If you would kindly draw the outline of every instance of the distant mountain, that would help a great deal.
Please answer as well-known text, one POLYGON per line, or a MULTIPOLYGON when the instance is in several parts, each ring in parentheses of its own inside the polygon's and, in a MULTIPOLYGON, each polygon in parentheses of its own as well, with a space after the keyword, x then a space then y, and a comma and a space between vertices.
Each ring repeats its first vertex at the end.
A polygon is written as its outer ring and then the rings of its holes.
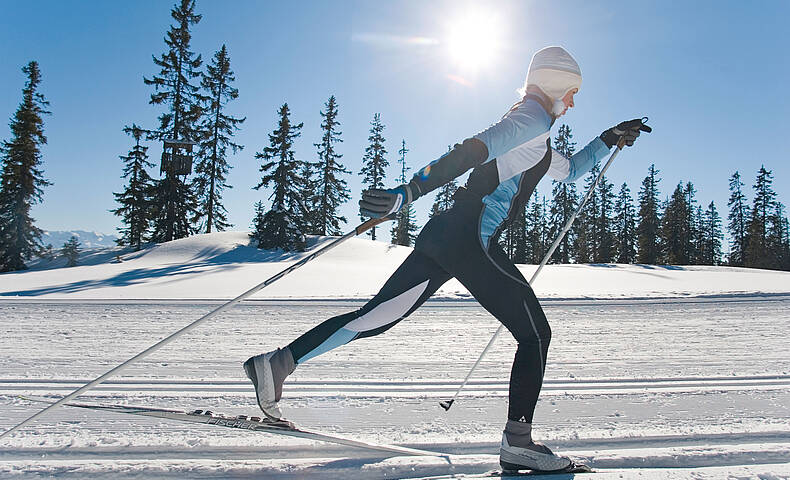
POLYGON ((51 244, 55 250, 60 249, 72 236, 76 236, 79 240, 81 249, 85 249, 116 246, 115 240, 118 238, 116 235, 78 230, 72 231, 44 231, 42 238, 42 243, 44 246, 51 244))

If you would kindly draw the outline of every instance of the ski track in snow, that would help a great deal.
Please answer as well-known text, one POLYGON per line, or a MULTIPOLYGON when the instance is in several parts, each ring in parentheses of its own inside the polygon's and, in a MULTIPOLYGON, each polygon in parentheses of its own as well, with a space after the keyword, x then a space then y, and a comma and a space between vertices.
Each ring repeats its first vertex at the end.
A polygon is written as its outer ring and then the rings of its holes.
MULTIPOLYGON (((381 454, 283 437, 113 414, 62 408, 0 444, 0 477, 115 478, 478 478, 497 467, 498 443, 506 412, 508 374, 515 344, 504 334, 452 409, 444 413, 437 401, 450 397, 498 324, 473 302, 430 302, 383 336, 358 341, 302 365, 286 384, 283 404, 287 416, 301 426, 362 440, 398 444, 451 454, 447 456, 381 458, 381 454)), ((590 464, 599 471, 590 478, 790 478, 790 355, 787 345, 790 297, 778 296, 698 301, 552 301, 544 306, 553 330, 547 378, 536 415, 535 435, 554 449, 590 464)), ((212 309, 213 304, 154 303, 40 302, 0 302, 2 340, 0 358, 0 429, 8 428, 41 407, 17 398, 21 395, 62 396, 212 309)), ((362 306, 360 302, 254 302, 243 304, 196 330, 83 397, 92 400, 188 409, 203 408, 230 414, 254 414, 254 394, 239 365, 250 355, 281 345, 324 318, 362 306)))

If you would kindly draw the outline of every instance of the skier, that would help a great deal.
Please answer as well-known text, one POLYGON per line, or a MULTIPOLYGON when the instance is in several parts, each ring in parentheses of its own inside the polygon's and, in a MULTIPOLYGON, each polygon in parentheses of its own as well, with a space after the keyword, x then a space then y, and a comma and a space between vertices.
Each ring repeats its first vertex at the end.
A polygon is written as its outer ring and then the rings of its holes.
POLYGON ((546 174, 559 181, 573 182, 590 170, 623 136, 627 146, 633 145, 641 130, 650 131, 639 119, 626 121, 606 130, 569 159, 550 147, 550 129, 555 120, 574 106, 574 97, 581 85, 581 72, 575 59, 563 47, 549 46, 536 52, 531 61, 521 99, 497 123, 457 145, 449 152, 417 172, 409 183, 385 190, 374 189, 365 191, 359 204, 362 216, 381 217, 391 215, 418 198, 472 169, 466 185, 455 194, 453 207, 430 220, 419 234, 413 251, 373 298, 360 309, 324 321, 283 348, 249 358, 244 364, 245 372, 254 385, 259 406, 267 417, 278 420, 282 415, 278 406, 285 378, 299 365, 321 354, 354 340, 383 333, 414 311, 451 278, 457 278, 484 308, 505 325, 518 342, 510 378, 508 416, 501 443, 500 462, 505 469, 562 470, 574 466, 569 458, 556 455, 543 445, 533 442, 531 434, 534 411, 542 384, 551 333, 548 322, 529 284, 495 241, 501 230, 524 206, 541 178, 546 174))

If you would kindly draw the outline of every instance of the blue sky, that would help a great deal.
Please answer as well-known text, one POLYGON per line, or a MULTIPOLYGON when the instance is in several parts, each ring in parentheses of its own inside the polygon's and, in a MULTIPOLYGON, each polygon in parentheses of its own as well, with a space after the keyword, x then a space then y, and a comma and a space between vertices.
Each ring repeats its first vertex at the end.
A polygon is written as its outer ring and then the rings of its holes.
MULTIPOLYGON (((207 60, 225 43, 229 51, 241 98, 229 105, 229 112, 248 118, 235 140, 246 148, 229 160, 233 166, 224 200, 235 230, 248 230, 255 202, 269 195, 250 189, 260 178, 254 153, 262 150, 277 122, 276 110, 287 101, 294 121, 306 124, 295 150, 298 158, 313 161, 319 136, 320 111, 331 94, 336 96, 340 109, 343 161, 353 173, 348 178, 354 199, 342 209, 353 227, 357 222, 356 205, 361 189, 358 174, 373 113, 381 113, 389 152, 391 184, 395 185, 397 151, 405 138, 412 172, 433 160, 450 146, 495 122, 515 102, 533 51, 553 43, 565 46, 579 60, 584 80, 574 109, 559 121, 570 124, 579 147, 621 120, 649 115, 654 131, 618 157, 608 176, 618 187, 625 180, 635 196, 651 162, 660 170, 662 196, 669 195, 679 181, 693 181, 703 207, 712 200, 725 218, 729 175, 739 169, 749 190, 761 163, 773 171, 780 202, 790 203, 790 163, 785 149, 790 107, 786 84, 790 76, 785 23, 790 16, 790 3, 783 1, 618 2, 572 1, 548 2, 515 1, 271 2, 198 0, 197 10, 204 18, 193 30, 193 49, 207 60), (456 39, 470 41, 464 63, 459 64, 456 39), (490 45, 482 55, 471 51, 480 45, 490 45)), ((156 126, 161 109, 147 104, 152 90, 141 80, 158 72, 150 57, 165 52, 163 38, 171 22, 172 1, 139 1, 131 2, 3 1, 0 23, 0 115, 9 120, 20 101, 24 78, 20 68, 31 60, 39 61, 43 76, 41 91, 51 103, 52 115, 44 120, 49 143, 44 150, 44 172, 53 185, 45 189, 44 202, 32 211, 39 226, 48 230, 81 229, 113 233, 119 222, 108 210, 116 207, 111 193, 122 189, 120 159, 132 142, 120 129, 133 122, 146 127, 156 126)), ((418 218, 423 225, 432 202, 432 195, 417 202, 418 218)), ((541 194, 550 194, 550 182, 546 180, 537 188, 541 194)), ((162 148, 151 144, 151 159, 157 161, 162 148)), ((0 128, 0 138, 9 138, 7 125, 0 128)))

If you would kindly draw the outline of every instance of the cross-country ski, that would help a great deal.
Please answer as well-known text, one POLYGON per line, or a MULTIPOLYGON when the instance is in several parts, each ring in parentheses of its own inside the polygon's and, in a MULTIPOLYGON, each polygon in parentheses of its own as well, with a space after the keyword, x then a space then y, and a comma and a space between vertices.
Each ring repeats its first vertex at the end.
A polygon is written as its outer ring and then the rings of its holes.
POLYGON ((130 4, 89 0, 85 2, 13 2, 3 7, 0 113, 8 120, 0 131, 0 478, 99 478, 444 479, 517 478, 673 479, 790 478, 790 219, 790 163, 786 162, 786 36, 787 2, 668 5, 661 2, 358 2, 282 2, 179 0, 130 4))
MULTIPOLYGON (((298 428, 293 423, 282 420, 270 420, 256 416, 239 415, 235 416, 229 416, 206 409, 198 409, 189 412, 185 411, 142 406, 102 404, 79 402, 74 402, 64 404, 70 407, 166 419, 174 421, 216 426, 301 438, 370 450, 394 455, 429 456, 443 456, 441 453, 396 446, 363 442, 298 428)), ((24 400, 41 403, 55 403, 46 399, 29 397, 20 397, 24 400)))

